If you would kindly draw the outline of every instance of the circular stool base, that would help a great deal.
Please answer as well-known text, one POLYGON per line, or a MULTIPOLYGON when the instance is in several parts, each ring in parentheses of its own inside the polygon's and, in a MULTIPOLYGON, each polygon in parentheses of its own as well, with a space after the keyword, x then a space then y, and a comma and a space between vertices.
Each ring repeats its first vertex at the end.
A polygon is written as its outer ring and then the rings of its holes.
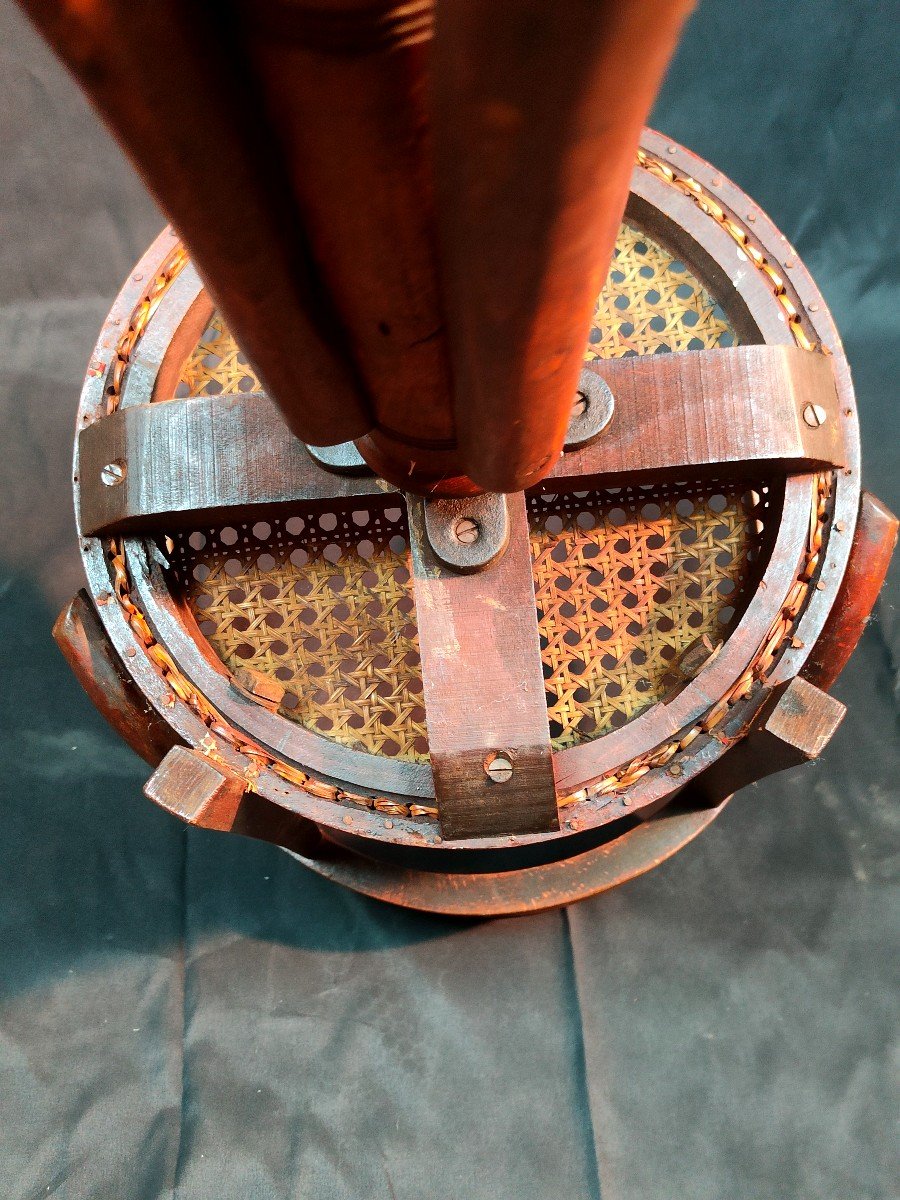
POLYGON ((326 856, 311 858, 287 851, 302 864, 323 877, 355 891, 399 906, 449 916, 468 918, 522 915, 557 908, 604 892, 641 875, 667 860, 709 826, 730 800, 730 796, 715 806, 696 809, 668 808, 613 839, 576 856, 551 863, 504 872, 452 874, 410 868, 362 857, 329 842, 326 856))

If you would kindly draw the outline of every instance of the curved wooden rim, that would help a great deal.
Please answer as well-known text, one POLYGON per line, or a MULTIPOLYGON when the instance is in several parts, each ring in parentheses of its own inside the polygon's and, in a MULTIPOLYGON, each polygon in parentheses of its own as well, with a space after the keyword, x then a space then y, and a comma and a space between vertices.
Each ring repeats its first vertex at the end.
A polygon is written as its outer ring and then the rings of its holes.
POLYGON ((514 916, 554 909, 601 893, 639 876, 666 861, 706 829, 725 807, 730 796, 713 808, 676 811, 668 809, 611 840, 581 854, 543 865, 489 873, 451 873, 415 869, 375 860, 339 847, 329 847, 327 857, 309 858, 287 850, 298 861, 321 876, 363 894, 398 906, 459 918, 514 916))
MULTIPOLYGON (((847 535, 832 554, 829 541, 828 575, 824 592, 815 593, 800 622, 806 636, 796 639, 809 646, 824 622, 846 564, 855 518, 854 497, 858 497, 858 443, 852 389, 840 344, 819 293, 775 227, 757 211, 753 232, 771 261, 781 264, 781 257, 793 257, 798 304, 820 339, 835 353, 851 463, 847 475, 838 479, 835 506, 847 535)), ((671 187, 639 170, 634 196, 657 209, 660 225, 646 232, 671 245, 674 238, 690 238, 708 278, 728 270, 729 254, 734 255, 738 248, 695 204, 671 187)), ((674 719, 658 705, 616 734, 557 754, 562 790, 578 786, 602 773, 608 761, 624 762, 665 740, 674 719)), ((348 775, 336 759, 352 758, 375 764, 389 763, 395 786, 380 789, 408 796, 427 795, 408 768, 422 765, 401 763, 351 751, 303 730, 316 744, 296 755, 296 760, 329 777, 343 780, 357 778, 358 761, 348 775), (313 753, 324 748, 330 752, 314 762, 313 753)), ((733 296, 717 297, 726 309, 735 308, 739 329, 752 319, 761 340, 779 341, 791 339, 770 290, 752 272, 739 273, 733 296)), ((172 231, 167 231, 152 245, 118 298, 98 342, 95 359, 108 363, 123 316, 128 316, 141 294, 140 277, 149 277, 172 246, 172 231)), ((139 654, 128 666, 162 716, 191 744, 198 745, 207 731, 200 721, 180 703, 175 704, 154 670, 139 654)), ((109 587, 109 573, 102 547, 93 540, 82 544, 88 577, 106 627, 121 653, 134 644, 134 637, 115 606, 102 604, 109 587)), ((347 820, 341 807, 299 791, 275 775, 270 781, 264 772, 259 789, 271 799, 324 824, 336 827, 347 820)), ((187 306, 173 287, 152 324, 161 343, 168 337, 163 312, 175 318, 177 343, 183 347, 197 329, 196 323, 208 318, 196 294, 187 306)), ((678 147, 671 165, 686 170, 707 187, 717 186, 717 196, 740 218, 742 209, 754 208, 743 194, 705 163, 678 147)), ((679 698, 679 713, 703 712, 715 699, 713 681, 723 678, 722 692, 730 681, 724 678, 736 650, 706 672, 702 688, 692 684, 679 698)), ((354 812, 353 822, 358 833, 389 841, 422 840, 422 825, 396 819, 387 838, 383 817, 367 812, 354 812)), ((786 519, 802 495, 807 496, 809 477, 797 476, 787 481, 784 515, 776 549, 780 563, 782 552, 795 564, 803 544, 793 541, 800 528, 785 530, 786 519)), ((168 359, 153 354, 149 335, 141 342, 141 369, 126 377, 125 403, 146 399, 148 377, 168 359)), ((748 630, 748 644, 764 635, 758 595, 726 646, 739 647, 742 630, 748 630)), ((84 422, 101 410, 104 378, 88 375, 79 414, 84 422)), ((630 799, 635 809, 659 801, 659 783, 644 779, 630 790, 630 799)), ((777 666, 779 679, 796 673, 805 655, 800 645, 777 666)), ((671 145, 648 131, 644 147, 661 158, 671 145)), ((605 821, 599 804, 593 816, 581 805, 579 815, 586 825, 605 821)), ((291 738, 278 737, 272 745, 279 753, 291 758, 291 738)), ((487 847, 503 839, 486 839, 458 845, 487 847)), ((159 630, 164 643, 170 634, 166 620, 159 630)), ((297 733, 301 728, 282 718, 274 718, 297 733)), ((246 730, 253 737, 262 740, 255 726, 246 730)), ((363 782, 374 792, 372 773, 363 782)), ((778 565, 774 551, 768 570, 778 565)), ((783 597, 785 591, 773 588, 774 595, 783 597)), ((662 791, 674 791, 674 782, 662 791)), ((692 254, 685 256, 694 268, 692 254)))

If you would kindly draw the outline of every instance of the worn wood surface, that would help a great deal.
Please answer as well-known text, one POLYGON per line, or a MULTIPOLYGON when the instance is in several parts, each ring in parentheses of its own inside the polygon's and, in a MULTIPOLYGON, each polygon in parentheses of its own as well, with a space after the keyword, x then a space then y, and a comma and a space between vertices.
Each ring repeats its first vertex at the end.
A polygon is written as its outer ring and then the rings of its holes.
POLYGON ((431 0, 398 5, 394 0, 338 0, 324 6, 319 0, 243 0, 236 6, 239 29, 265 95, 316 267, 331 295, 345 335, 345 346, 364 384, 377 426, 372 436, 396 443, 397 472, 404 477, 418 441, 453 438, 451 388, 436 260, 427 83, 433 13, 431 0))
POLYGON ((296 814, 288 812, 255 793, 246 791, 246 781, 224 764, 214 761, 200 752, 181 746, 174 746, 144 786, 144 793, 151 800, 179 819, 197 827, 236 834, 270 842, 306 856, 318 853, 323 842, 316 824, 296 814))
MULTIPOLYGON (((662 474, 700 467, 748 470, 776 465, 785 470, 800 471, 843 462, 843 446, 830 358, 784 346, 751 346, 612 360, 588 366, 610 386, 616 401, 612 421, 597 441, 562 456, 550 478, 575 482, 584 475, 612 481, 644 472, 662 474), (802 413, 814 404, 826 415, 820 426, 809 426, 802 413)), ((322 470, 284 426, 268 398, 258 393, 164 401, 126 407, 82 430, 79 436, 81 529, 85 534, 162 528, 296 501, 384 492, 387 485, 371 475, 343 476, 322 470), (103 470, 112 463, 125 470, 120 482, 104 483, 103 470)))
MULTIPOLYGON (((428 764, 354 750, 267 709, 232 686, 230 673, 205 639, 187 605, 173 597, 160 564, 138 537, 126 540, 126 556, 136 599, 161 643, 167 647, 181 669, 231 726, 274 750, 278 756, 321 777, 373 793, 425 799, 433 796, 432 773, 428 764)), ((319 822, 323 811, 339 824, 341 811, 335 804, 325 804, 305 795, 319 822)))
POLYGON ((790 346, 749 346, 626 358, 587 363, 585 367, 607 382, 616 401, 612 420, 600 438, 561 457, 549 478, 574 480, 583 475, 616 477, 651 472, 657 475, 709 466, 753 472, 773 466, 790 472, 843 465, 844 451, 831 357, 790 346), (808 406, 817 406, 825 416, 820 425, 810 425, 803 415, 808 406))
POLYGON ((237 667, 233 673, 231 682, 233 687, 242 695, 256 702, 271 712, 276 712, 285 694, 285 686, 273 676, 249 667, 237 667))
POLYGON ((509 499, 510 542, 505 553, 486 575, 466 575, 448 569, 435 557, 425 532, 421 501, 410 506, 410 543, 431 762, 442 833, 448 838, 536 832, 558 828, 558 822, 524 496, 520 494, 509 499), (508 756, 512 769, 510 777, 498 782, 488 776, 486 765, 493 755, 508 756))
POLYGON ((286 427, 268 397, 260 394, 200 397, 125 407, 82 430, 79 436, 80 524, 85 536, 115 531, 160 530, 201 524, 207 519, 222 519, 300 500, 381 493, 384 489, 371 475, 351 476, 330 473, 319 466, 286 427), (103 483, 104 467, 117 462, 125 469, 121 483, 103 483))
MULTIPOLYGON (((716 270, 714 292, 732 319, 746 309, 739 332, 742 342, 759 336, 771 341, 790 337, 770 288, 746 263, 735 268, 737 249, 732 241, 688 199, 656 180, 637 172, 634 187, 660 207, 654 210, 654 224, 647 224, 648 231, 670 245, 674 218, 683 223, 686 233, 680 253, 692 269, 705 278, 697 263, 706 253, 716 270)), ((858 453, 852 391, 840 347, 821 297, 800 264, 787 272, 781 263, 790 249, 761 213, 749 233, 786 278, 789 297, 801 308, 806 329, 815 324, 817 334, 832 347, 838 369, 843 433, 848 440, 849 457, 847 467, 837 479, 835 519, 843 523, 847 535, 830 538, 823 576, 824 590, 814 592, 802 623, 816 629, 832 605, 835 591, 843 571, 844 553, 848 554, 858 501, 853 500, 851 512, 847 506, 858 486, 858 453), (812 304, 816 311, 812 315, 802 306, 812 304)), ((803 537, 795 526, 802 506, 808 515, 808 502, 801 493, 808 493, 809 479, 799 476, 788 480, 788 490, 793 499, 786 507, 779 547, 773 586, 779 586, 783 571, 790 573, 803 537)), ((383 820, 361 811, 354 815, 354 825, 370 849, 388 843, 399 851, 420 842, 421 835, 398 821, 386 829, 383 820)), ((713 170, 679 148, 674 161, 728 202, 740 220, 751 204, 731 183, 711 184, 713 170)), ((294 805, 302 812, 317 813, 327 825, 340 829, 343 809, 293 790, 288 797, 281 788, 270 789, 270 780, 263 778, 259 786, 270 791, 274 803, 294 805)), ((656 708, 630 727, 594 744, 601 749, 615 741, 622 761, 631 745, 644 748, 643 743, 653 736, 659 712, 656 708), (619 740, 618 733, 629 733, 627 739, 619 740)), ((152 669, 138 659, 134 672, 165 716, 189 736, 193 736, 190 715, 180 703, 171 708, 162 707, 152 669)), ((645 812, 649 801, 660 804, 674 787, 668 777, 658 780, 653 773, 640 781, 629 792, 634 809, 645 812)), ((95 594, 100 594, 108 585, 108 568, 101 543, 91 540, 82 543, 95 594)), ((701 680, 718 695, 734 676, 735 656, 725 659, 725 651, 701 680)), ((87 382, 80 419, 95 418, 103 402, 103 379, 87 382)), ((248 703, 243 708, 274 722, 271 729, 262 730, 254 724, 254 736, 265 734, 264 741, 281 746, 275 716, 248 703)), ((138 289, 129 283, 111 316, 126 324, 138 289)), ((121 616, 110 611, 110 606, 100 611, 121 652, 124 648, 121 616)), ((755 620, 748 625, 738 658, 768 622, 766 614, 755 609, 755 620)), ((108 359, 108 345, 117 341, 117 329, 108 324, 98 344, 97 358, 108 359)), ((694 756, 705 764, 722 754, 722 747, 714 741, 694 756)), ((658 154, 665 156, 672 147, 654 135, 646 135, 658 154)), ((503 839, 498 837, 468 844, 495 848, 503 839)), ((586 824, 598 819, 598 812, 591 810, 582 814, 586 824)), ((584 782, 586 775, 575 770, 573 762, 573 782, 584 782)), ((808 651, 791 649, 790 656, 803 660, 808 651)), ((138 270, 154 270, 151 254, 138 270)), ((130 398, 139 402, 143 398, 139 387, 130 398)), ((126 404, 129 400, 129 390, 137 375, 126 385, 126 404)), ((181 662, 181 645, 177 642, 178 656, 181 662)), ((236 707, 240 705, 240 697, 233 698, 236 707)), ((456 848, 467 843, 450 843, 456 848)), ((225 693, 231 689, 223 681, 225 693)), ((806 641, 811 647, 814 637, 806 641)), ((730 638, 726 651, 733 645, 730 638)))
POLYGON ((610 0, 553 6, 531 0, 496 6, 470 0, 438 6, 436 44, 431 50, 433 4, 241 2, 214 21, 177 0, 137 6, 116 0, 87 5, 21 0, 22 5, 79 79, 182 234, 236 336, 298 436, 320 446, 374 431, 362 451, 385 477, 416 490, 470 476, 486 490, 514 490, 537 480, 562 445, 592 304, 608 264, 640 132, 691 0, 622 6, 610 0), (446 310, 455 378, 450 382, 446 310))
POLYGON ((846 708, 842 703, 800 676, 773 687, 753 719, 749 733, 695 781, 698 791, 712 801, 777 772, 812 761, 822 754, 846 714, 846 708))
POLYGON ((609 890, 660 865, 710 825, 726 805, 727 800, 712 806, 693 807, 686 797, 686 802, 637 824, 619 836, 592 849, 555 862, 498 871, 468 873, 464 871, 419 869, 396 862, 379 861, 350 848, 328 846, 328 853, 302 859, 305 865, 327 878, 360 892, 405 907, 466 918, 521 915, 557 908, 609 890))
POLYGON ((178 746, 172 748, 143 787, 144 794, 154 802, 188 823, 205 828, 227 831, 232 828, 237 810, 246 789, 244 779, 212 761, 201 753, 186 747, 178 746))
POLYGON ((802 671, 803 677, 826 691, 832 686, 847 663, 865 627, 884 581, 897 540, 898 519, 879 499, 864 491, 861 498, 859 516, 854 534, 848 566, 827 622, 802 671))
POLYGON ((83 588, 61 612, 53 627, 53 636, 79 682, 99 712, 136 753, 155 766, 180 739, 175 731, 157 713, 126 670, 100 620, 87 592, 83 588))

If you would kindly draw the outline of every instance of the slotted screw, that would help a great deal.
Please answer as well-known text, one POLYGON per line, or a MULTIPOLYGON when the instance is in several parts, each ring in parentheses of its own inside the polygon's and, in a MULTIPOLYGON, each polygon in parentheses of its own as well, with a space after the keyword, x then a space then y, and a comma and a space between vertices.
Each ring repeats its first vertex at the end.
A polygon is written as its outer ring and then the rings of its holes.
POLYGON ((101 479, 104 485, 112 487, 122 483, 126 476, 127 471, 126 464, 121 460, 115 460, 108 463, 103 466, 100 473, 101 479))
POLYGON ((480 535, 480 529, 477 521, 470 517, 461 517, 455 523, 453 527, 453 533, 457 541, 465 545, 470 545, 475 543, 478 539, 480 535))
POLYGON ((513 771, 513 765, 509 757, 499 753, 488 756, 484 766, 485 772, 492 781, 498 783, 506 782, 511 778, 513 771))
POLYGON ((827 419, 827 412, 823 407, 817 404, 809 403, 803 408, 803 418, 807 425, 813 428, 819 428, 827 419))

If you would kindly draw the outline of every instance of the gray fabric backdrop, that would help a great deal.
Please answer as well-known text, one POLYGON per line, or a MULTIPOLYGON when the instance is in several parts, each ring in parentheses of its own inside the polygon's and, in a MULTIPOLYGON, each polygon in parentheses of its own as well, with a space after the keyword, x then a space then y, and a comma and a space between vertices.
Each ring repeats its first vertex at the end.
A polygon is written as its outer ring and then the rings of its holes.
MULTIPOLYGON (((146 770, 93 713, 48 636, 54 613, 79 585, 68 478, 75 399, 95 334, 121 281, 162 220, 74 87, 8 0, 0 0, 0 739, 2 743, 0 872, 0 1196, 14 1200, 102 1198, 460 1200, 767 1200, 772 1197, 883 1200, 896 1195, 890 1057, 896 1022, 897 896, 892 877, 898 762, 895 723, 898 635, 892 590, 884 593, 857 657, 836 689, 851 713, 820 764, 745 791, 710 832, 654 874, 572 910, 524 920, 467 925, 401 912, 342 891, 305 872, 274 848, 182 828, 140 796, 146 770)), ((690 25, 653 122, 717 164, 772 213, 814 272, 841 326, 858 387, 868 485, 895 507, 898 223, 896 5, 860 0, 705 0, 690 25)))

